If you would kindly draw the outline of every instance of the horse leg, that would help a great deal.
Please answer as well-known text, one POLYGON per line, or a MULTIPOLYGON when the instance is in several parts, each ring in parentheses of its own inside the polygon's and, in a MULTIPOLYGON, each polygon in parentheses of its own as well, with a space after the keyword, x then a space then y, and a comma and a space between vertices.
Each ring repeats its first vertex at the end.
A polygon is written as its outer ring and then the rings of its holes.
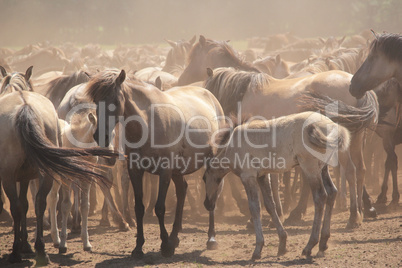
POLYGON ((284 255, 287 251, 286 248, 287 234, 277 213, 273 197, 269 175, 265 176, 262 176, 257 179, 264 200, 264 204, 267 211, 271 216, 272 220, 276 227, 279 239, 278 256, 284 255))
POLYGON ((387 154, 387 157, 385 163, 385 172, 380 194, 379 195, 376 202, 378 204, 385 204, 387 201, 387 196, 388 184, 389 172, 393 177, 394 170, 397 171, 397 156, 395 152, 395 146, 391 143, 393 142, 383 140, 383 147, 387 154))
POLYGON ((21 251, 23 253, 32 254, 33 252, 32 248, 28 242, 28 235, 27 230, 26 217, 28 210, 28 205, 27 194, 29 185, 29 181, 23 179, 20 183, 20 190, 19 197, 20 203, 22 207, 21 229, 22 246, 21 251))
MULTIPOLYGON (((130 175, 128 174, 128 170, 126 167, 122 172, 121 180, 122 192, 122 199, 123 215, 125 219, 131 227, 135 227, 135 224, 131 215, 129 208, 129 204, 128 197, 129 193, 130 175)), ((123 170, 125 166, 126 165, 123 165, 123 170)))
POLYGON ((101 189, 104 195, 104 205, 106 212, 106 218, 108 222, 107 213, 107 209, 109 208, 113 217, 114 222, 119 225, 119 229, 122 231, 126 231, 130 230, 128 223, 126 222, 118 209, 110 192, 110 189, 107 189, 103 187, 101 187, 101 189))
POLYGON ((158 177, 154 175, 150 174, 148 174, 148 180, 150 184, 150 192, 148 208, 147 209, 146 214, 151 215, 152 215, 157 201, 158 185, 158 177))
POLYGON ((53 179, 46 175, 42 179, 38 193, 36 197, 35 208, 36 217, 37 225, 37 233, 35 245, 36 255, 36 265, 38 266, 43 265, 47 265, 50 261, 48 256, 45 251, 45 245, 43 237, 43 218, 45 210, 46 210, 47 196, 51 189, 53 183, 53 179))
POLYGON ((73 216, 71 232, 74 233, 79 233, 81 229, 79 208, 80 200, 79 193, 80 189, 76 187, 78 186, 72 185, 74 199, 73 208, 73 216))
POLYGON ((162 241, 161 246, 161 250, 162 256, 167 257, 171 257, 174 253, 175 249, 175 245, 169 239, 168 233, 167 233, 164 222, 165 210, 165 205, 166 197, 170 182, 171 177, 171 173, 166 171, 160 174, 159 179, 159 186, 158 197, 157 202, 155 206, 155 213, 158 218, 160 229, 160 237, 162 241))
POLYGON ((377 213, 373 206, 372 205, 372 200, 368 193, 365 184, 363 187, 363 197, 364 213, 364 217, 367 218, 375 218, 377 217, 377 213))
POLYGON ((391 172, 392 176, 393 186, 392 200, 390 204, 390 206, 394 206, 394 207, 398 206, 399 201, 400 197, 400 195, 398 189, 398 180, 397 173, 398 165, 398 161, 396 158, 396 166, 395 164, 391 172))
POLYGON ((302 215, 305 214, 307 207, 310 194, 310 187, 307 181, 304 177, 302 172, 301 171, 302 185, 302 186, 300 194, 300 198, 298 204, 290 213, 289 217, 285 220, 284 224, 287 225, 291 225, 295 223, 300 222, 302 218, 302 215))
POLYGON ((290 182, 291 172, 285 172, 283 175, 283 182, 285 186, 284 191, 284 197, 283 212, 286 213, 289 211, 291 204, 293 200, 291 193, 291 187, 290 182))
POLYGON ((90 251, 92 250, 92 246, 89 241, 88 228, 88 223, 89 205, 90 207, 89 201, 91 185, 91 183, 82 183, 81 186, 81 217, 82 221, 81 230, 81 237, 83 244, 84 251, 90 251))
POLYGON ((137 231, 136 246, 131 255, 134 259, 139 259, 143 258, 144 254, 142 248, 145 241, 144 237, 143 226, 143 219, 145 210, 143 202, 143 180, 144 170, 138 170, 132 167, 132 168, 128 169, 129 175, 132 185, 134 192, 135 206, 135 210, 137 226, 137 231))
POLYGON ((350 216, 346 228, 355 228, 361 225, 362 219, 361 213, 359 212, 357 204, 356 180, 356 169, 351 158, 350 154, 348 149, 348 151, 339 153, 339 160, 341 165, 345 172, 346 176, 345 176, 349 184, 350 198, 350 216))
POLYGON ((274 201, 276 208, 277 213, 279 217, 281 220, 282 221, 284 216, 281 202, 280 198, 279 189, 279 174, 270 174, 271 178, 271 183, 274 201))
POLYGON ((101 211, 101 215, 100 226, 110 227, 111 226, 108 215, 108 208, 106 200, 106 198, 104 198, 104 200, 101 211))
POLYGON ((95 183, 94 182, 91 186, 90 193, 90 203, 89 214, 90 216, 95 215, 96 208, 98 203, 97 198, 97 188, 95 183))
POLYGON ((363 215, 363 189, 365 182, 366 167, 364 161, 363 142, 365 138, 365 132, 361 130, 361 132, 354 134, 351 142, 351 146, 350 150, 353 162, 356 168, 356 173, 357 195, 357 205, 360 215, 363 215))
POLYGON ((50 192, 48 196, 48 200, 50 213, 50 215, 51 235, 53 242, 55 248, 59 248, 60 242, 57 220, 57 205, 59 198, 59 190, 61 186, 61 184, 57 182, 54 182, 50 192))
POLYGON ((215 230, 214 217, 215 213, 214 215, 215 210, 211 210, 213 211, 209 211, 209 223, 208 234, 207 249, 210 250, 214 250, 218 249, 218 244, 215 238, 216 234, 215 230))
POLYGON ((62 196, 61 205, 61 214, 62 218, 61 222, 62 226, 60 234, 59 253, 60 254, 66 253, 67 251, 67 236, 68 238, 67 230, 68 218, 70 214, 72 205, 71 198, 71 194, 72 188, 69 187, 65 185, 61 185, 61 198, 62 196))
POLYGON ((319 251, 316 256, 324 256, 324 252, 328 247, 327 243, 330 236, 330 228, 331 222, 332 212, 336 198, 337 190, 331 178, 328 169, 327 164, 322 170, 322 179, 325 190, 327 194, 327 197, 324 217, 323 224, 321 232, 321 237, 319 243, 319 251))
POLYGON ((22 262, 21 251, 22 244, 21 241, 21 227, 22 207, 19 200, 17 190, 16 184, 13 177, 10 180, 5 182, 3 185, 4 190, 10 202, 10 209, 11 213, 14 223, 14 239, 12 253, 9 255, 8 260, 11 264, 12 263, 22 262))
MULTIPOLYGON (((246 202, 243 198, 241 194, 241 190, 237 187, 238 181, 236 180, 232 180, 232 183, 229 184, 232 195, 236 202, 237 206, 242 214, 246 216, 249 216, 249 213, 247 209, 246 202)), ((233 174, 232 174, 228 176, 233 176, 233 174)))
POLYGON ((308 257, 312 256, 311 255, 312 248, 318 243, 320 234, 322 220, 324 208, 324 204, 326 203, 327 195, 323 183, 321 176, 321 170, 317 172, 311 172, 302 167, 302 162, 301 164, 304 174, 304 178, 306 178, 310 186, 312 192, 315 209, 315 213, 313 222, 312 231, 308 242, 305 248, 303 249, 302 254, 308 257))
POLYGON ((264 245, 264 239, 262 229, 260 213, 260 206, 258 188, 256 180, 256 176, 251 175, 243 175, 242 173, 241 180, 245 188, 247 194, 250 212, 253 220, 256 237, 256 244, 255 249, 252 256, 252 260, 261 259, 261 252, 264 245))
POLYGON ((175 218, 172 231, 170 235, 169 240, 173 243, 174 247, 178 247, 180 241, 178 237, 178 233, 182 230, 182 226, 183 210, 188 186, 187 182, 183 176, 181 175, 173 175, 172 178, 175 185, 177 200, 175 216, 175 218))

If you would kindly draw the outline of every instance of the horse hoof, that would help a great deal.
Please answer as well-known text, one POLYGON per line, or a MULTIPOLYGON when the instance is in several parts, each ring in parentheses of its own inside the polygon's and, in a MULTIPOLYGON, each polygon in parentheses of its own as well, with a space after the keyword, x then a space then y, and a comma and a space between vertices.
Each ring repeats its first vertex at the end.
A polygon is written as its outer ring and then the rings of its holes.
POLYGON ((325 257, 325 252, 320 250, 321 251, 318 251, 316 256, 317 258, 321 258, 325 257))
POLYGON ((59 247, 59 254, 65 254, 67 251, 67 247, 59 247))
POLYGON ((392 200, 390 204, 389 203, 388 208, 391 210, 395 210, 397 209, 399 205, 399 201, 397 200, 392 200))
POLYGON ((8 258, 8 262, 13 263, 18 263, 22 262, 22 259, 20 254, 12 253, 11 253, 8 258))
POLYGON ((60 244, 59 243, 55 243, 53 244, 54 248, 59 248, 60 244))
POLYGON ((21 253, 26 254, 34 254, 34 252, 31 247, 29 243, 28 242, 24 242, 22 246, 21 253))
POLYGON ((131 257, 136 260, 139 260, 143 258, 144 256, 144 254, 142 250, 136 250, 134 249, 131 254, 131 257))
POLYGON ((174 255, 175 249, 174 245, 170 243, 167 243, 167 245, 162 244, 161 249, 161 253, 163 257, 172 257, 174 255))
POLYGON ((91 252, 92 251, 92 247, 84 247, 84 251, 91 252))
POLYGON ((286 248, 287 234, 285 237, 281 237, 279 243, 278 251, 277 256, 281 256, 285 254, 286 254, 287 250, 286 248))
POLYGON ((131 229, 128 223, 122 222, 119 224, 119 230, 125 232, 130 231, 128 230, 132 230, 131 229))
POLYGON ((218 248, 218 243, 214 240, 212 241, 208 241, 207 244, 207 250, 217 250, 218 248))
POLYGON ((50 262, 50 260, 47 254, 43 255, 45 256, 37 256, 36 259, 36 266, 45 266, 49 264, 50 262))
POLYGON ((126 220, 130 227, 136 227, 136 223, 131 219, 127 220, 126 220))
POLYGON ((364 214, 364 218, 377 218, 377 213, 375 208, 373 207, 369 208, 371 209, 366 209, 364 214))
POLYGON ((307 257, 310 257, 311 255, 311 250, 310 250, 306 248, 304 248, 302 252, 302 256, 303 255, 307 257))
POLYGON ((377 205, 383 204, 387 203, 387 197, 383 195, 379 195, 376 202, 377 205))
POLYGON ((261 259, 261 253, 254 253, 252 256, 251 260, 254 261, 260 259, 261 259))
POLYGON ((360 227, 360 223, 356 222, 354 222, 348 221, 347 226, 346 224, 346 229, 356 229, 360 227))
POLYGON ((291 213, 289 217, 285 220, 283 224, 287 226, 290 226, 299 225, 302 221, 301 217, 302 218, 301 214, 293 214, 291 213))

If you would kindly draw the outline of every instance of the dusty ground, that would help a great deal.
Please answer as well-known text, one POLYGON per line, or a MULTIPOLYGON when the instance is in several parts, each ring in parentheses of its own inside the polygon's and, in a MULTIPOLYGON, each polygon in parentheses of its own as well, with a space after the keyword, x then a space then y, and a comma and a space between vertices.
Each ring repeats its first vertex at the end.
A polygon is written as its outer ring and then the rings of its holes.
MULTIPOLYGON (((333 217, 332 232, 326 256, 322 258, 305 259, 301 254, 310 234, 313 215, 311 207, 305 218, 305 222, 298 226, 286 226, 288 234, 288 253, 280 257, 276 256, 278 241, 275 229, 268 227, 266 216, 264 229, 265 245, 262 254, 262 259, 255 262, 250 261, 251 256, 254 249, 255 236, 253 232, 246 229, 247 218, 234 210, 217 219, 217 237, 220 249, 212 251, 206 250, 208 220, 207 215, 203 209, 202 214, 199 218, 190 217, 191 211, 186 207, 184 218, 183 232, 179 234, 180 244, 172 258, 163 258, 159 251, 160 246, 159 229, 155 216, 146 220, 145 229, 146 241, 144 247, 145 256, 143 260, 137 262, 129 257, 135 245, 135 229, 125 232, 119 232, 117 227, 99 227, 100 212, 90 218, 90 239, 93 246, 93 251, 89 253, 82 250, 82 245, 79 235, 69 233, 68 250, 67 254, 59 255, 58 249, 53 248, 49 230, 45 231, 46 248, 51 260, 51 267, 63 266, 86 267, 133 267, 137 266, 154 267, 192 267, 213 266, 224 267, 249 266, 264 267, 269 266, 344 267, 402 267, 402 208, 401 204, 395 211, 382 210, 377 219, 364 222, 360 228, 353 230, 345 230, 348 212, 335 212, 333 217)), ((13 238, 12 228, 5 222, 0 222, 0 267, 10 266, 6 259, 11 250, 13 238)), ((29 210, 29 236, 32 242, 35 221, 33 211, 29 210)), ((18 267, 35 266, 34 258, 27 256, 22 263, 12 267, 18 267)), ((168 230, 170 230, 173 219, 170 212, 167 216, 168 230)), ((317 254, 317 246, 312 253, 317 254)))

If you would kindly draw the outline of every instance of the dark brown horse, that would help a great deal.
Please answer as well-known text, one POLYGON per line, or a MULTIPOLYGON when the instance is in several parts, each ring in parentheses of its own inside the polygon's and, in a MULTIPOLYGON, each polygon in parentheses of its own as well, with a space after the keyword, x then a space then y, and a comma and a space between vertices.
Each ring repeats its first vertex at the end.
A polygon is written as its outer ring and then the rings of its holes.
MULTIPOLYGON (((350 93, 357 98, 361 98, 365 93, 367 91, 374 88, 393 77, 398 81, 399 85, 402 85, 402 35, 389 33, 378 35, 373 32, 375 38, 371 44, 369 53, 366 60, 352 78, 350 88, 350 93)), ((395 166, 397 166, 397 161, 396 154, 392 153, 392 148, 395 141, 387 141, 392 144, 387 146, 391 151, 389 159, 387 154, 386 168, 391 171, 393 179, 393 185, 392 204, 398 204, 400 196, 398 189, 397 176, 395 166)), ((386 197, 387 187, 386 183, 388 175, 386 171, 386 177, 384 177, 384 181, 381 193, 378 199, 381 203, 386 201, 386 197)), ((394 125, 395 131, 398 129, 399 121, 394 125)))

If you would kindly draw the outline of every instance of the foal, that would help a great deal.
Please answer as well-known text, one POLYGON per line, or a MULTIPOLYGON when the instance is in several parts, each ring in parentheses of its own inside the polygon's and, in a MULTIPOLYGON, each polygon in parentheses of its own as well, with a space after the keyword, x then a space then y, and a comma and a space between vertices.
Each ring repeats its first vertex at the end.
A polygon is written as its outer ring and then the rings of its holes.
MULTIPOLYGON (((253 219, 256 236, 256 246, 252 256, 253 260, 261 258, 261 252, 264 242, 260 217, 257 181, 263 195, 265 207, 272 217, 278 232, 280 242, 279 243, 278 256, 286 253, 286 243, 287 235, 277 214, 272 196, 270 182, 268 174, 288 171, 296 166, 300 167, 312 190, 315 207, 315 213, 311 236, 302 254, 310 257, 312 248, 318 243, 324 207, 326 205, 318 255, 322 255, 327 248, 327 244, 330 234, 330 224, 333 206, 336 198, 337 190, 332 181, 329 174, 327 164, 333 164, 338 152, 348 150, 350 135, 347 129, 333 122, 329 118, 314 112, 304 112, 267 121, 257 120, 238 126, 230 134, 230 129, 226 129, 223 133, 228 141, 223 138, 219 145, 215 144, 218 150, 214 157, 207 164, 207 168, 203 179, 206 184, 206 198, 204 204, 212 217, 216 202, 223 185, 223 178, 227 173, 232 172, 240 177, 245 188, 249 202, 249 208, 253 219)), ((213 221, 210 220, 208 247, 212 247, 216 245, 213 221)))

